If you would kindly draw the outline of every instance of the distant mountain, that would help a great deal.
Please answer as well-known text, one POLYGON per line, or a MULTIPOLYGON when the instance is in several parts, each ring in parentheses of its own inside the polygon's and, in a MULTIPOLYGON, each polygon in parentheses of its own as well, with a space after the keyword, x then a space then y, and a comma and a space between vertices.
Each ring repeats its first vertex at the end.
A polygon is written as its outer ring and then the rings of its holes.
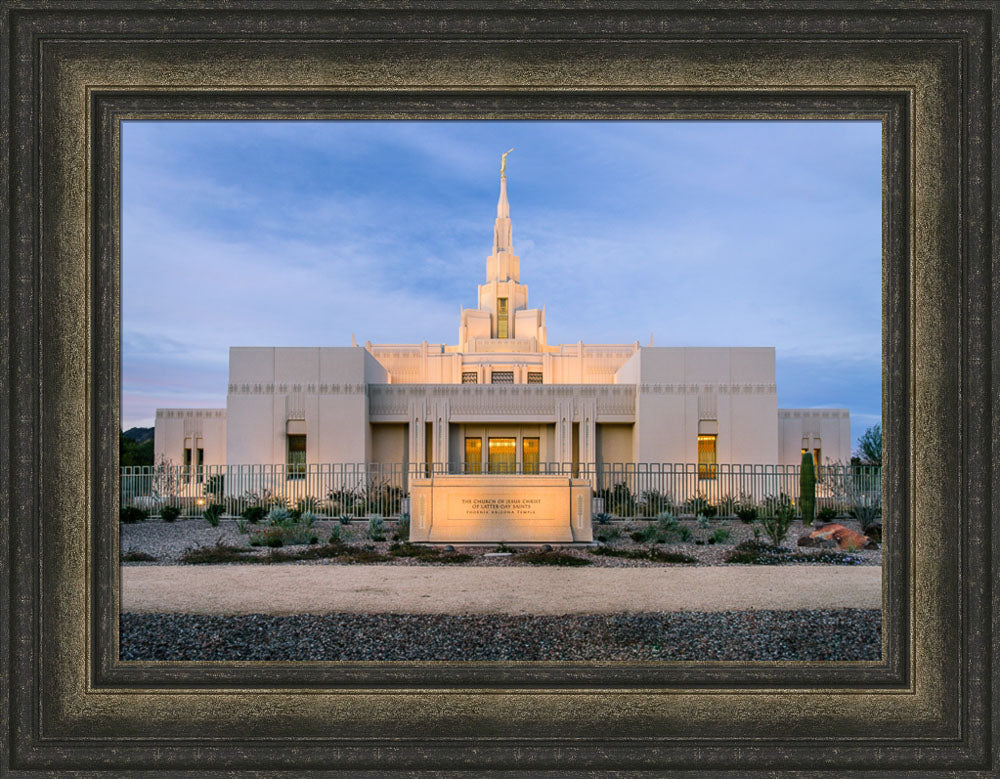
POLYGON ((154 427, 134 427, 124 431, 123 435, 125 438, 137 443, 142 443, 153 440, 154 436, 154 427))

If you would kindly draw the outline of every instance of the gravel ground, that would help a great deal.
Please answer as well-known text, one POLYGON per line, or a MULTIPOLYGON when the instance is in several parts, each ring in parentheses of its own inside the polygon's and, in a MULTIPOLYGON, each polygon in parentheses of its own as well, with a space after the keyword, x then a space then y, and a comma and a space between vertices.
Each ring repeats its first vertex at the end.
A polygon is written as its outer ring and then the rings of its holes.
POLYGON ((540 661, 563 660, 645 660, 727 661, 808 660, 812 661, 879 660, 881 656, 881 610, 841 609, 833 610, 696 612, 555 616, 369 614, 203 616, 176 614, 122 614, 120 624, 120 656, 122 660, 385 661, 540 661))
MULTIPOLYGON (((180 564, 179 559, 186 549, 204 546, 213 546, 218 542, 247 548, 252 555, 266 557, 270 549, 247 547, 247 536, 239 533, 235 520, 222 520, 218 527, 212 527, 202 518, 190 518, 168 523, 156 519, 138 523, 120 525, 120 552, 143 551, 157 558, 154 563, 125 563, 129 565, 180 564)), ((737 520, 712 521, 709 532, 721 526, 731 532, 731 538, 727 544, 699 545, 694 543, 662 544, 656 546, 658 550, 684 553, 697 559, 697 565, 719 565, 735 544, 753 537, 752 527, 737 520)), ((322 544, 328 539, 334 526, 339 526, 343 540, 349 543, 365 543, 382 552, 388 551, 389 542, 374 543, 365 539, 367 523, 361 520, 345 527, 334 521, 320 520, 315 523, 316 533, 322 544)), ((591 555, 586 549, 563 547, 563 551, 582 556, 591 561, 591 567, 658 567, 666 564, 649 561, 591 555)), ((627 537, 633 530, 647 526, 648 522, 613 522, 606 525, 594 525, 595 537, 600 534, 618 534, 620 538, 610 539, 609 545, 627 548, 640 548, 627 537)), ((505 566, 518 564, 507 557, 483 557, 484 552, 492 552, 497 546, 469 547, 459 545, 457 550, 475 555, 473 560, 463 565, 478 566, 505 566)), ((864 550, 853 553, 862 565, 881 565, 881 550, 864 550)), ((795 550, 797 538, 804 533, 801 522, 794 522, 788 534, 784 547, 795 550)), ((436 565, 409 558, 398 558, 375 565, 413 566, 436 565)), ((692 521, 683 521, 697 536, 706 534, 692 521)), ((857 523, 847 520, 837 520, 849 528, 858 529, 857 523)), ((298 565, 339 563, 324 561, 288 563, 298 565)), ((393 525, 387 521, 387 534, 391 537, 393 525)), ((291 550, 303 547, 286 547, 291 550)))

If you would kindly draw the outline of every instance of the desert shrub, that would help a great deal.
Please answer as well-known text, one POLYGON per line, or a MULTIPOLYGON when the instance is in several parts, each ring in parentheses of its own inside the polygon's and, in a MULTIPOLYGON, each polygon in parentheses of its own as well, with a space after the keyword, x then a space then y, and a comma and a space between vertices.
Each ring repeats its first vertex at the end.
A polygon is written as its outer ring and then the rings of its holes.
POLYGON ((595 540, 606 543, 612 542, 621 538, 621 531, 618 527, 610 526, 606 526, 599 531, 595 536, 595 540))
POLYGON ((128 506, 120 508, 120 521, 127 524, 136 523, 148 519, 150 513, 148 509, 141 508, 133 506, 128 506))
POLYGON ((173 522, 180 516, 181 512, 180 507, 173 505, 165 505, 160 510, 160 516, 163 522, 173 522))
POLYGON ((785 550, 776 549, 773 545, 756 540, 751 541, 747 540, 737 545, 728 553, 724 559, 727 563, 760 564, 776 564, 777 559, 785 554, 785 550))
POLYGON ((302 545, 318 543, 318 537, 311 527, 300 522, 294 522, 290 518, 278 524, 248 530, 249 542, 251 546, 261 546, 278 547, 288 545, 302 545))
POLYGON ((596 496, 602 499, 605 511, 615 516, 626 517, 634 517, 636 513, 636 503, 635 498, 624 482, 619 482, 609 489, 605 488, 598 490, 596 496))
POLYGON ((409 543, 393 544, 388 554, 393 557, 402 557, 419 560, 425 562, 432 562, 453 564, 467 562, 473 558, 468 554, 457 554, 453 552, 444 552, 438 548, 421 546, 409 543))
POLYGON ((718 509, 707 501, 705 497, 699 495, 686 502, 685 506, 685 512, 690 514, 703 516, 707 518, 713 517, 717 514, 718 509))
POLYGON ((318 517, 313 511, 301 511, 298 522, 306 527, 311 527, 316 521, 318 517))
POLYGON ((742 542, 726 555, 725 562, 741 564, 774 565, 809 562, 843 565, 857 565, 862 563, 861 556, 834 550, 812 550, 804 552, 785 549, 754 540, 742 542))
POLYGON ((250 524, 256 524, 264 519, 267 513, 267 509, 262 504, 252 504, 243 509, 240 516, 250 524))
POLYGON ((736 510, 736 515, 744 524, 749 524, 755 521, 758 516, 758 510, 756 506, 748 503, 741 503, 736 510))
POLYGON ((341 525, 345 525, 349 526, 352 521, 351 516, 345 513, 343 513, 337 518, 341 525))
POLYGON ((341 534, 341 529, 339 525, 334 525, 331 531, 328 541, 329 544, 338 544, 342 543, 341 534))
POLYGON ((795 514, 794 506, 790 502, 777 504, 773 513, 761 517, 759 521, 765 533, 771 541, 773 546, 777 547, 782 544, 793 521, 795 514))
POLYGON ((367 537, 374 541, 381 541, 385 540, 385 524, 383 519, 379 514, 374 514, 369 519, 367 537))
POLYGON ((835 519, 838 515, 837 510, 831 507, 822 507, 817 511, 817 516, 820 521, 827 523, 835 519))
POLYGON ((190 548, 186 549, 180 558, 180 562, 188 564, 208 564, 215 563, 248 562, 253 560, 247 557, 248 549, 226 545, 219 539, 214 546, 190 548))
POLYGON ((647 490, 642 492, 639 504, 640 511, 642 516, 654 517, 664 512, 672 512, 674 508, 674 503, 672 495, 666 492, 660 492, 656 490, 647 490))
POLYGON ((519 562, 535 565, 569 566, 572 567, 589 565, 593 562, 588 559, 565 553, 548 551, 539 551, 537 552, 527 552, 516 555, 514 559, 519 562))
POLYGON ((881 505, 880 500, 868 500, 860 495, 855 501, 851 511, 852 515, 857 519, 863 532, 872 526, 876 524, 876 520, 881 516, 881 505))
POLYGON ((210 498, 215 503, 220 502, 224 496, 224 474, 213 474, 205 482, 203 488, 203 493, 205 497, 210 498))
POLYGON ((717 510, 716 516, 721 517, 728 517, 735 516, 737 508, 740 506, 740 502, 728 494, 719 500, 716 506, 717 510))
POLYGON ((440 556, 441 552, 438 548, 428 547, 407 543, 394 544, 390 547, 389 554, 395 557, 402 557, 426 560, 434 559, 440 556))
POLYGON ((689 527, 685 526, 678 526, 677 532, 678 540, 683 543, 687 543, 691 541, 693 537, 693 532, 689 527))
POLYGON ((780 511, 787 511, 790 507, 793 518, 795 514, 795 507, 793 499, 787 494, 783 492, 776 496, 772 495, 764 496, 759 511, 759 515, 775 515, 780 511))
POLYGON ((590 548, 590 553, 599 556, 606 556, 620 558, 642 560, 649 560, 657 562, 676 563, 696 563, 696 559, 683 553, 667 552, 655 549, 645 549, 637 550, 619 549, 604 547, 590 548))
POLYGON ((594 515, 593 519, 600 525, 605 525, 611 522, 611 515, 606 512, 601 512, 594 515))
POLYGON ((655 542, 658 540, 659 532, 659 528, 654 524, 649 524, 639 530, 632 532, 630 537, 637 543, 646 543, 655 542))
POLYGON ((708 544, 722 544, 727 542, 731 536, 731 531, 726 528, 719 527, 714 530, 707 540, 708 544))
POLYGON ((203 515, 204 519, 213 527, 217 527, 222 516, 225 508, 223 504, 216 503, 212 503, 204 510, 203 515))
POLYGON ((402 513, 396 523, 394 536, 397 541, 408 541, 410 534, 410 517, 408 513, 402 513))
POLYGON ((679 525, 677 518, 669 511, 662 511, 656 517, 659 530, 668 533, 675 533, 679 525))
POLYGON ((290 510, 284 507, 277 506, 270 509, 266 516, 267 521, 272 525, 279 525, 282 523, 288 522, 292 517, 290 510))
POLYGON ((155 562, 157 558, 148 553, 140 550, 131 549, 126 552, 122 553, 120 558, 122 562, 155 562))
POLYGON ((675 552, 669 552, 651 548, 648 552, 648 559, 655 562, 674 563, 682 563, 687 564, 692 563, 696 563, 697 559, 687 554, 675 552))

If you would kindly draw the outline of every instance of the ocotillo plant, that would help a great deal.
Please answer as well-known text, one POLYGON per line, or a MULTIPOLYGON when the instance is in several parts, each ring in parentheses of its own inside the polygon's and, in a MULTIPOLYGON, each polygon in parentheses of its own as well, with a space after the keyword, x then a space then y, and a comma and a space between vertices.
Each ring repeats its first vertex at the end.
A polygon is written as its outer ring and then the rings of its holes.
POLYGON ((800 507, 803 526, 811 525, 814 519, 815 501, 815 472, 812 454, 807 451, 803 453, 800 474, 800 507))

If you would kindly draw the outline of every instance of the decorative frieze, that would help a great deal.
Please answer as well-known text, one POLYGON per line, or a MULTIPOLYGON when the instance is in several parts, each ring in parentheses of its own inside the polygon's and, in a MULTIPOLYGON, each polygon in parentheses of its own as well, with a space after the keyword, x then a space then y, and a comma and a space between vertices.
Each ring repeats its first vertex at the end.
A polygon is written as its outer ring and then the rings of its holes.
POLYGON ((364 394, 366 385, 362 383, 348 384, 268 384, 230 383, 229 388, 229 395, 285 395, 290 394, 313 395, 351 395, 364 394))
POLYGON ((639 387, 639 391, 644 394, 683 394, 692 395, 716 393, 721 394, 758 394, 771 395, 776 394, 776 384, 761 383, 757 384, 704 384, 692 383, 660 384, 643 383, 639 387))
POLYGON ((840 419, 848 419, 850 414, 848 409, 779 409, 778 414, 779 418, 784 419, 792 418, 813 419, 819 418, 840 419))
POLYGON ((220 419, 225 419, 226 415, 226 409, 179 409, 175 408, 165 409, 161 408, 156 410, 156 418, 170 419, 179 418, 220 419))
POLYGON ((603 387, 587 385, 458 385, 435 385, 414 384, 410 385, 368 385, 369 411, 371 418, 405 415, 412 398, 433 398, 447 401, 450 415, 463 416, 555 416, 558 401, 567 401, 575 407, 581 407, 588 402, 595 405, 597 415, 632 416, 635 412, 635 385, 614 385, 603 387))

